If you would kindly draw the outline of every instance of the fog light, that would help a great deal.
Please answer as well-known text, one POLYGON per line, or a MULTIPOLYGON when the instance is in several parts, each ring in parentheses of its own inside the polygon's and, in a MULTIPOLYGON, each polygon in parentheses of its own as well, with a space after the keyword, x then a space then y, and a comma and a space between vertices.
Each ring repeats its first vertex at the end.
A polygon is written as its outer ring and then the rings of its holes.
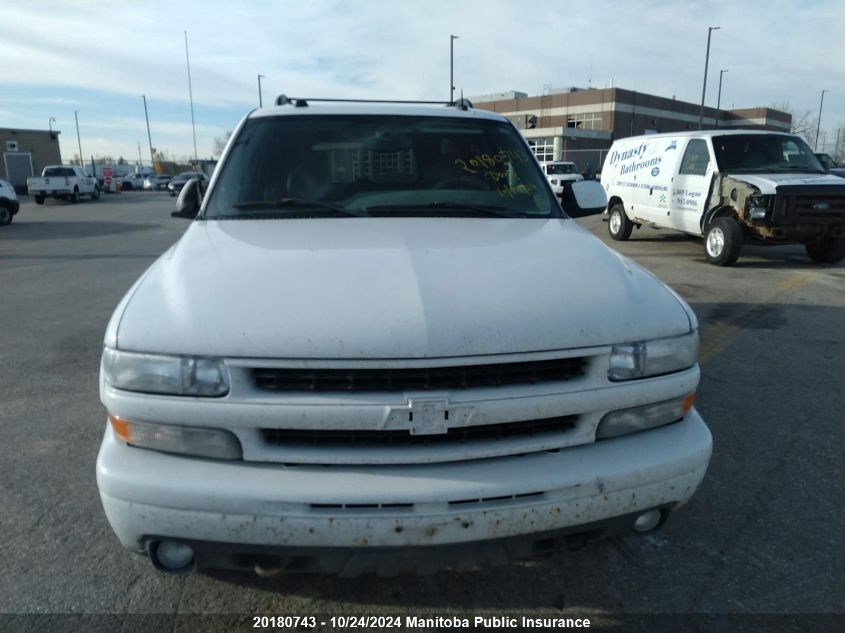
POLYGON ((159 563, 168 570, 180 570, 190 565, 194 558, 194 553, 192 549, 189 545, 175 541, 165 540, 158 544, 155 553, 159 563))
POLYGON ((650 510, 638 516, 634 523, 633 530, 640 532, 648 532, 656 528, 661 519, 661 512, 658 510, 650 510))

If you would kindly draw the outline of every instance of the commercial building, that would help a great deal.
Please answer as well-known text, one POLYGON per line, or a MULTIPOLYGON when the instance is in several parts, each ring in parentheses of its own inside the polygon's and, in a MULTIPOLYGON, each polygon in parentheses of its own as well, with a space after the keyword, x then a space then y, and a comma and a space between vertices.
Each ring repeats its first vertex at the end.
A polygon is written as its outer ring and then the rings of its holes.
MULTIPOLYGON (((525 93, 515 91, 470 97, 475 107, 499 112, 514 122, 524 135, 541 161, 572 160, 583 171, 593 172, 600 169, 606 152, 615 139, 644 134, 694 130, 699 128, 700 105, 615 87, 602 89, 586 89, 572 88, 552 90, 547 94, 530 97, 525 93)), ((704 107, 703 129, 760 129, 789 132, 791 128, 791 114, 765 107, 726 110, 704 107)))
POLYGON ((62 164, 58 138, 61 131, 55 130, 33 130, 0 128, 0 149, 3 153, 3 159, 0 165, 0 177, 10 182, 19 193, 26 193, 26 181, 29 177, 40 173, 46 165, 62 164))

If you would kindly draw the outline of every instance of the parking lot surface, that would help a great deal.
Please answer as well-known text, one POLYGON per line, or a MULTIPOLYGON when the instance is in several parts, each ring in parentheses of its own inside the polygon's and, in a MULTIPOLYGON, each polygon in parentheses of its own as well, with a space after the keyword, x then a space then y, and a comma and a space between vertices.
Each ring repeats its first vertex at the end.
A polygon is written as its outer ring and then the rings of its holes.
POLYGON ((0 428, 5 436, 0 448, 0 613, 463 613, 532 613, 543 610, 582 613, 843 613, 845 568, 842 509, 845 505, 845 388, 845 266, 812 266, 801 247, 747 247, 735 268, 724 269, 706 264, 700 240, 643 227, 626 243, 611 243, 600 216, 579 220, 584 226, 672 286, 691 304, 700 319, 702 376, 697 405, 714 434, 714 456, 701 489, 658 533, 608 540, 543 559, 485 570, 382 579, 293 576, 267 579, 226 573, 171 577, 154 571, 146 558, 124 552, 105 521, 96 490, 94 464, 106 418, 98 396, 97 377, 104 330, 116 303, 147 266, 181 236, 188 222, 169 217, 174 201, 165 194, 132 192, 74 205, 54 201, 39 207, 25 197, 13 224, 0 228, 0 428))

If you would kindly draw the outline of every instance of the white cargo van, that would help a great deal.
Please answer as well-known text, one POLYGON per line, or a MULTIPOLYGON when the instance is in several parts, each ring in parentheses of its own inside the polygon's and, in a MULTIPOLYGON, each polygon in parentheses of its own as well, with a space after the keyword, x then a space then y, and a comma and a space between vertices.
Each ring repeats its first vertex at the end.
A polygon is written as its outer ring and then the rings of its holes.
POLYGON ((673 229, 704 238, 705 256, 715 265, 731 265, 736 262, 744 241, 772 244, 803 243, 810 258, 817 263, 837 263, 845 257, 845 180, 828 174, 805 142, 795 135, 761 131, 726 131, 712 130, 625 138, 614 143, 604 163, 601 181, 607 193, 608 205, 605 215, 611 237, 616 240, 628 240, 633 228, 645 225, 673 229))

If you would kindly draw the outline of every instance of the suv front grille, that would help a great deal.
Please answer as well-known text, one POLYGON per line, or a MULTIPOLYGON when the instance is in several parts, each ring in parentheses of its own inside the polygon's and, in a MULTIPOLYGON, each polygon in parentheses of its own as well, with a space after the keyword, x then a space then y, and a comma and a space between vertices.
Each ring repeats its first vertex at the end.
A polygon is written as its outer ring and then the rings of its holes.
POLYGON ((261 429, 262 438, 269 444, 287 448, 305 447, 314 448, 372 448, 431 445, 439 445, 489 440, 517 439, 530 438, 540 434, 563 433, 574 429, 578 418, 577 414, 543 419, 496 424, 449 428, 447 433, 427 435, 413 435, 407 430, 323 430, 301 429, 261 429))
POLYGON ((537 361, 423 368, 377 369, 362 369, 252 368, 253 382, 258 389, 274 391, 392 391, 478 388, 569 380, 583 375, 588 361, 585 357, 537 361))

